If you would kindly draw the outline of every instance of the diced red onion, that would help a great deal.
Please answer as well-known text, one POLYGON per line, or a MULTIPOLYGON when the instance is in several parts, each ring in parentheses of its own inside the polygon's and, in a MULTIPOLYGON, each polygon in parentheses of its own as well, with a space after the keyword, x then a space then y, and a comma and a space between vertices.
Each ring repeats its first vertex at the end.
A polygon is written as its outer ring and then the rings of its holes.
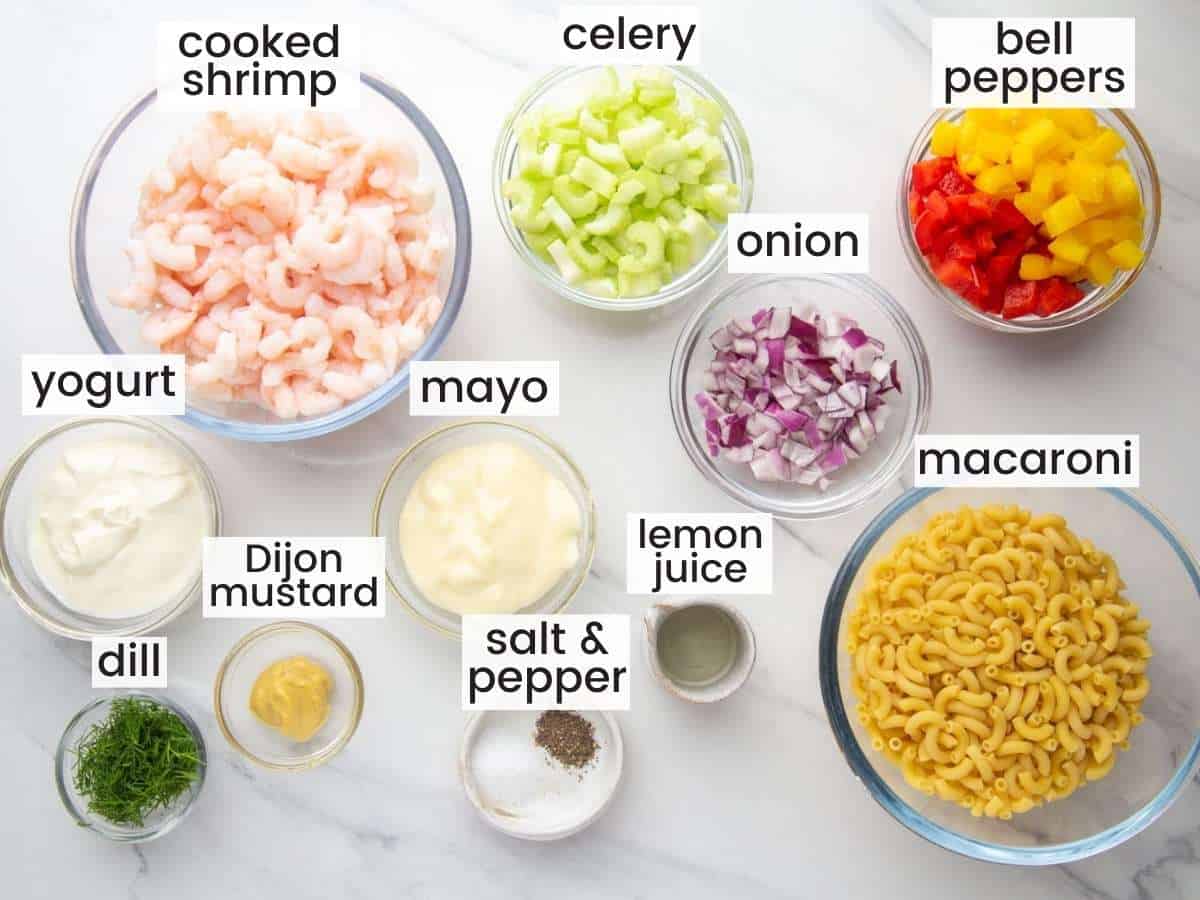
POLYGON ((828 475, 862 454, 883 429, 889 410, 883 395, 900 387, 897 362, 883 359, 884 344, 864 332, 853 319, 839 314, 822 314, 808 308, 797 314, 788 306, 759 309, 751 317, 736 319, 710 336, 716 357, 701 378, 705 389, 694 398, 705 420, 705 435, 710 453, 734 463, 748 464, 759 480, 793 482, 825 489, 829 484, 828 475))

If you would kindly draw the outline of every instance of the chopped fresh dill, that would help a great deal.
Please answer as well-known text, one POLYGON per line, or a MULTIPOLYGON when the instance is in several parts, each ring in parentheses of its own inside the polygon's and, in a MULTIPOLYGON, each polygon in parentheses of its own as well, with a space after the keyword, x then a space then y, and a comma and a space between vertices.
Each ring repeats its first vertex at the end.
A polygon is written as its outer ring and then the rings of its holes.
POLYGON ((89 810, 118 825, 144 827, 146 815, 169 805, 192 786, 199 774, 199 752, 196 742, 184 721, 166 706, 141 697, 118 697, 112 702, 106 719, 91 726, 75 745, 74 787, 87 800, 89 810))

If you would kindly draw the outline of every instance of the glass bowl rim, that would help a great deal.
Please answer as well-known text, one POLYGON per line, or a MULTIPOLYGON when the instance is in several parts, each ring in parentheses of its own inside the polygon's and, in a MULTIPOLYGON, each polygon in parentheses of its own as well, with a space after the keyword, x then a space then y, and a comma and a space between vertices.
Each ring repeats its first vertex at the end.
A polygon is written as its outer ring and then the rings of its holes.
MULTIPOLYGON (((266 423, 241 422, 208 413, 188 404, 182 419, 197 428, 227 437, 252 442, 280 442, 307 439, 329 434, 359 421, 388 405, 409 388, 411 362, 433 358, 445 341, 461 310, 469 279, 472 254, 470 215, 465 188, 451 153, 431 121, 403 92, 381 77, 364 71, 360 75, 362 83, 390 102, 406 117, 428 146, 446 182, 453 221, 455 250, 442 313, 422 344, 385 384, 368 394, 325 415, 266 423)), ((75 297, 93 339, 105 354, 121 356, 124 352, 110 333, 93 291, 86 256, 88 216, 95 185, 102 168, 119 139, 145 109, 156 100, 157 88, 150 88, 124 107, 102 132, 85 163, 72 200, 68 230, 68 258, 75 297)))
POLYGON ((213 704, 217 725, 229 744, 243 756, 254 764, 273 771, 297 772, 315 768, 336 756, 349 742, 356 732, 362 716, 365 700, 365 685, 361 670, 353 654, 343 642, 329 631, 310 622, 299 620, 283 620, 270 622, 255 628, 243 635, 229 650, 220 664, 213 684, 213 704), (320 751, 287 763, 270 762, 255 754, 236 738, 225 717, 222 707, 222 695, 228 669, 248 649, 260 639, 281 633, 305 630, 315 635, 333 648, 347 667, 354 685, 354 699, 349 719, 346 726, 332 743, 320 751))
POLYGON ((897 222, 905 255, 914 272, 929 290, 948 304, 956 315, 979 326, 1005 333, 1046 333, 1060 330, 1088 321, 1111 307, 1129 291, 1145 269, 1156 244, 1162 216, 1162 194, 1160 177, 1155 159, 1147 141, 1128 113, 1119 108, 1102 108, 1093 112, 1110 114, 1129 132, 1134 147, 1148 169, 1155 216, 1142 242, 1143 259, 1118 286, 1104 285, 1093 289, 1091 297, 1059 315, 1006 320, 997 315, 982 312, 937 280, 915 242, 915 237, 908 213, 908 189, 911 165, 925 157, 924 151, 933 128, 936 124, 964 111, 962 107, 936 109, 921 125, 909 148, 898 182, 897 197, 897 222))
POLYGON ((194 719, 183 706, 164 694, 152 694, 138 690, 116 690, 90 701, 72 716, 64 728, 55 751, 55 779, 60 800, 66 810, 79 825, 114 842, 136 844, 154 840, 168 833, 185 818, 198 798, 205 783, 208 765, 207 749, 202 732, 194 719), (91 818, 86 809, 81 810, 73 800, 65 780, 67 754, 74 748, 66 746, 68 737, 83 718, 94 710, 123 697, 144 699, 169 709, 182 720, 195 741, 199 753, 198 776, 189 790, 187 800, 182 804, 172 807, 168 817, 155 829, 145 829, 129 834, 122 834, 98 824, 105 821, 102 817, 91 818))
MULTIPOLYGON (((550 455, 560 460, 580 483, 586 502, 586 515, 590 539, 576 566, 577 573, 559 605, 538 614, 555 615, 565 611, 581 588, 591 570, 597 543, 597 518, 594 497, 589 483, 583 472, 564 448, 537 429, 504 418, 484 417, 463 420, 446 424, 433 429, 419 437, 401 452, 389 468, 377 492, 371 514, 371 536, 385 538, 381 523, 382 509, 392 482, 402 468, 418 450, 449 433, 481 426, 500 426, 518 431, 533 439, 550 455)), ((413 604, 394 582, 390 568, 386 568, 387 581, 390 592, 399 599, 406 610, 424 625, 447 637, 462 641, 461 630, 453 630, 431 620, 413 604)), ((386 552, 390 554, 393 548, 387 547, 386 552)))
MULTIPOLYGON (((208 524, 214 537, 222 535, 223 513, 219 492, 211 470, 197 452, 180 436, 147 418, 101 415, 67 419, 42 432, 29 440, 8 465, 0 482, 0 515, 6 511, 13 491, 33 456, 52 439, 66 433, 95 425, 119 425, 145 431, 169 444, 191 463, 198 476, 208 513, 208 524)), ((13 567, 2 521, 0 521, 0 582, 7 587, 22 610, 39 625, 54 634, 76 640, 91 640, 99 634, 63 624, 45 615, 35 605, 13 567)), ((161 607, 162 615, 147 622, 140 627, 123 630, 120 634, 130 637, 145 634, 161 628, 181 615, 200 594, 203 572, 198 570, 189 589, 182 593, 174 605, 161 607)), ((123 620, 111 619, 114 624, 123 620)))
MULTIPOLYGON (((492 167, 492 186, 493 204, 502 229, 517 254, 539 281, 560 296, 578 304, 601 310, 619 312, 635 312, 664 306, 687 296, 719 272, 727 257, 727 223, 723 223, 711 251, 682 275, 649 296, 623 299, 601 297, 576 289, 540 265, 508 214, 508 204, 501 191, 507 173, 502 170, 503 160, 516 140, 515 125, 520 115, 532 108, 553 88, 586 71, 611 67, 601 64, 556 67, 538 79, 522 93, 506 116, 494 148, 492 167)), ((743 212, 750 209, 753 198, 754 180, 753 159, 748 136, 736 112, 723 93, 710 81, 689 66, 665 65, 656 67, 672 71, 691 89, 720 104, 724 119, 735 139, 733 144, 743 177, 737 184, 743 212)), ((637 64, 614 64, 615 68, 637 68, 637 64)))
MULTIPOLYGON (((886 530, 918 503, 945 488, 910 489, 880 512, 855 540, 840 565, 831 584, 823 610, 818 642, 819 680, 824 708, 836 741, 853 775, 865 785, 872 798, 903 826, 925 840, 960 855, 979 860, 1018 866, 1046 866, 1073 863, 1117 847, 1149 826, 1175 801, 1200 763, 1200 731, 1175 772, 1150 802, 1118 823, 1088 837, 1043 847, 1013 847, 970 838, 933 822, 906 803, 881 778, 855 736, 841 697, 839 671, 841 656, 839 630, 854 577, 886 530)), ((1130 508, 1155 529, 1177 555, 1200 597, 1200 563, 1168 521, 1136 492, 1119 488, 1092 488, 1107 493, 1130 508)))
POLYGON ((916 324, 905 308, 878 282, 867 275, 823 273, 801 274, 745 275, 738 277, 696 310, 682 328, 672 353, 669 376, 670 405, 676 432, 686 454, 701 474, 744 507, 790 521, 816 521, 840 516, 862 506, 883 491, 900 473, 916 439, 927 428, 932 400, 932 372, 927 350, 916 324), (685 371, 698 342, 702 339, 701 324, 717 306, 748 290, 778 282, 820 282, 869 297, 900 334, 913 358, 916 370, 907 380, 912 384, 914 412, 913 435, 904 451, 896 454, 893 464, 875 470, 837 506, 828 509, 795 511, 782 508, 772 501, 764 504, 755 493, 733 481, 717 469, 692 432, 689 416, 691 398, 684 396, 685 371))

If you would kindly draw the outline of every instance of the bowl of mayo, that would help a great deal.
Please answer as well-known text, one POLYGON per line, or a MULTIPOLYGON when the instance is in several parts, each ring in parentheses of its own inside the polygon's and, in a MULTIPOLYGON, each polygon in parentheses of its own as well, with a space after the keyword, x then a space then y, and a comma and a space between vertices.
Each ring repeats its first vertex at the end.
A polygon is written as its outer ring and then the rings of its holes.
POLYGON ((463 614, 552 614, 564 610, 587 576, 595 549, 595 506, 585 477, 565 451, 534 429, 501 420, 466 420, 434 430, 415 442, 395 461, 383 483, 373 509, 373 535, 384 537, 387 545, 387 572, 390 589, 419 619, 444 634, 460 637, 463 614))
POLYGON ((157 629, 183 612, 200 594, 203 538, 221 534, 221 509, 216 484, 201 458, 176 435, 149 421, 131 418, 99 417, 67 421, 50 429, 27 446, 13 461, 0 484, 0 507, 3 523, 0 535, 0 576, 24 611, 44 628, 59 635, 84 640, 99 636, 136 635, 157 629))

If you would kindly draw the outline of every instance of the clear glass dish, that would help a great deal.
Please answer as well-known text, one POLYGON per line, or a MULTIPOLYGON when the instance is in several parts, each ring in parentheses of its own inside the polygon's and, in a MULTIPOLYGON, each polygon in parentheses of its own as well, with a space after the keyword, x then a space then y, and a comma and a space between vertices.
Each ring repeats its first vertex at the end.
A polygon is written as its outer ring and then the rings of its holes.
POLYGON ((591 566, 596 540, 596 519, 593 499, 585 476, 564 450, 538 431, 506 420, 478 419, 459 422, 436 429, 418 440, 400 455, 390 469, 377 495, 372 514, 372 535, 385 537, 387 576, 390 589, 421 622, 446 635, 461 639, 462 627, 461 616, 437 605, 423 595, 406 568, 398 537, 400 516, 408 496, 416 481, 435 460, 450 451, 486 442, 502 441, 515 444, 529 452, 551 473, 561 479, 578 504, 581 514, 580 552, 575 567, 569 571, 538 601, 519 612, 531 614, 554 614, 564 610, 583 583, 591 566))
POLYGON ((1138 495, 1123 490, 1082 488, 984 489, 949 488, 910 490, 881 512, 854 543, 833 580, 824 611, 819 640, 819 674, 824 705, 836 739, 850 768, 877 802, 905 827, 939 846, 976 859, 1019 865, 1052 865, 1072 863, 1117 846, 1148 826, 1167 808, 1193 776, 1200 758, 1200 658, 1195 651, 1195 637, 1200 631, 1200 567, 1174 528, 1138 495), (1152 626, 1149 636, 1154 652, 1147 671, 1152 687, 1141 708, 1146 720, 1130 735, 1130 749, 1121 753, 1108 777, 1086 785, 1068 797, 1004 820, 972 817, 969 810, 913 789, 889 760, 874 750, 854 711, 857 701, 849 682, 851 660, 846 651, 846 620, 874 560, 890 550, 899 538, 919 528, 935 513, 983 503, 1017 504, 1030 510, 1062 514, 1079 536, 1112 553, 1128 586, 1125 592, 1152 626))
POLYGON ((689 458, 701 473, 731 497, 751 509, 794 520, 819 519, 839 515, 857 507, 876 495, 898 474, 918 434, 926 427, 931 399, 931 371, 926 349, 908 313, 879 284, 862 275, 810 275, 806 276, 746 276, 736 280, 693 314, 677 341, 670 367, 670 405, 676 431, 689 458), (896 360, 902 392, 886 395, 893 412, 884 430, 863 455, 830 475, 832 485, 823 493, 813 486, 757 481, 747 465, 711 458, 706 444, 704 418, 693 398, 703 387, 703 373, 716 354, 708 340, 711 334, 734 318, 751 315, 760 308, 778 306, 803 307, 809 303, 826 312, 841 312, 857 320, 864 332, 884 342, 886 357, 896 360))
POLYGON ((216 484, 203 459, 175 434, 146 419, 109 417, 91 417, 63 422, 44 432, 19 453, 9 467, 0 486, 0 577, 26 614, 43 627, 56 634, 82 641, 101 636, 136 635, 158 630, 184 612, 198 598, 201 588, 201 570, 198 558, 195 576, 189 587, 175 597, 166 598, 158 608, 133 618, 102 618, 85 615, 63 604, 39 577, 31 561, 28 543, 33 520, 33 506, 37 493, 64 451, 81 441, 107 437, 147 437, 173 451, 191 463, 208 511, 207 537, 221 535, 222 513, 216 484))
MULTIPOLYGON (((103 133, 88 160, 76 191, 70 220, 70 262, 74 288, 83 316, 100 349, 109 354, 158 352, 140 336, 142 318, 137 312, 114 305, 107 296, 127 283, 131 272, 123 250, 137 215, 140 185, 149 173, 162 164, 174 142, 194 125, 198 116, 164 111, 156 102, 155 89, 135 100, 103 133)), ((361 107, 344 115, 349 123, 366 135, 386 133, 406 140, 416 151, 421 173, 435 188, 434 218, 444 226, 450 242, 437 286, 445 306, 424 343, 410 359, 423 360, 435 357, 459 314, 467 285, 471 258, 470 220, 465 190, 452 156, 431 122, 402 92, 376 76, 364 74, 361 107)), ((387 382, 365 396, 325 415, 283 421, 252 404, 190 399, 184 419, 196 427, 237 439, 262 442, 289 441, 316 437, 341 429, 379 410, 407 390, 410 378, 406 363, 387 382)))
POLYGON ((326 630, 305 622, 285 621, 264 625, 248 633, 234 645, 221 664, 214 683, 214 708, 218 726, 230 745, 255 764, 274 770, 297 771, 314 768, 331 759, 346 746, 358 727, 364 706, 364 681, 355 658, 342 642, 326 630), (255 682, 264 669, 278 661, 294 656, 305 656, 324 667, 333 680, 328 720, 309 741, 297 744, 258 720, 250 708, 250 695, 255 682))
POLYGON ((133 692, 115 692, 89 702, 69 721, 58 743, 55 756, 55 777, 59 796, 65 808, 78 824, 109 840, 120 843, 142 843, 161 837, 175 828, 190 811, 204 785, 207 766, 206 745, 198 725, 185 709, 164 695, 133 692), (119 697, 136 697, 168 708, 182 720, 194 739, 199 755, 198 774, 190 789, 181 794, 169 807, 157 810, 146 817, 144 827, 118 825, 89 810, 87 799, 77 792, 74 785, 74 747, 91 727, 100 723, 108 716, 112 702, 119 697))
POLYGON ((957 315, 975 324, 999 331, 1016 333, 1057 330, 1081 323, 1103 312, 1123 297, 1147 265, 1157 238, 1162 210, 1161 186, 1157 169, 1148 144, 1127 113, 1116 109, 1098 109, 1092 110, 1103 124, 1114 129, 1125 140, 1125 147, 1120 156, 1128 161, 1139 187, 1145 209, 1142 248, 1145 257, 1136 269, 1119 271, 1107 285, 1092 285, 1079 302, 1070 308, 1046 317, 1028 316, 1006 320, 999 315, 983 312, 937 280, 917 245, 908 210, 908 195, 913 165, 930 156, 930 142, 934 127, 941 121, 956 121, 966 110, 947 109, 936 112, 925 122, 910 148, 898 182, 897 219, 901 243, 912 267, 931 292, 943 299, 957 315))
MULTIPOLYGON (((688 295, 720 270, 727 256, 725 224, 716 227, 718 235, 702 258, 688 271, 652 295, 630 298, 608 298, 585 293, 564 282, 557 269, 536 254, 529 246, 509 215, 509 203, 502 193, 502 187, 516 169, 518 143, 515 126, 524 114, 546 103, 557 104, 576 98, 605 66, 558 68, 534 83, 525 93, 505 120, 496 145, 493 162, 493 197, 496 212, 505 233, 516 252, 540 281, 560 295, 574 302, 597 309, 623 311, 645 310, 665 305, 688 295)), ((740 212, 749 211, 753 194, 753 167, 748 138, 734 110, 717 88, 693 70, 682 67, 666 67, 672 71, 678 85, 717 104, 723 112, 721 136, 730 164, 730 180, 739 187, 740 212)), ((625 72, 637 67, 616 65, 618 72, 625 72)))

